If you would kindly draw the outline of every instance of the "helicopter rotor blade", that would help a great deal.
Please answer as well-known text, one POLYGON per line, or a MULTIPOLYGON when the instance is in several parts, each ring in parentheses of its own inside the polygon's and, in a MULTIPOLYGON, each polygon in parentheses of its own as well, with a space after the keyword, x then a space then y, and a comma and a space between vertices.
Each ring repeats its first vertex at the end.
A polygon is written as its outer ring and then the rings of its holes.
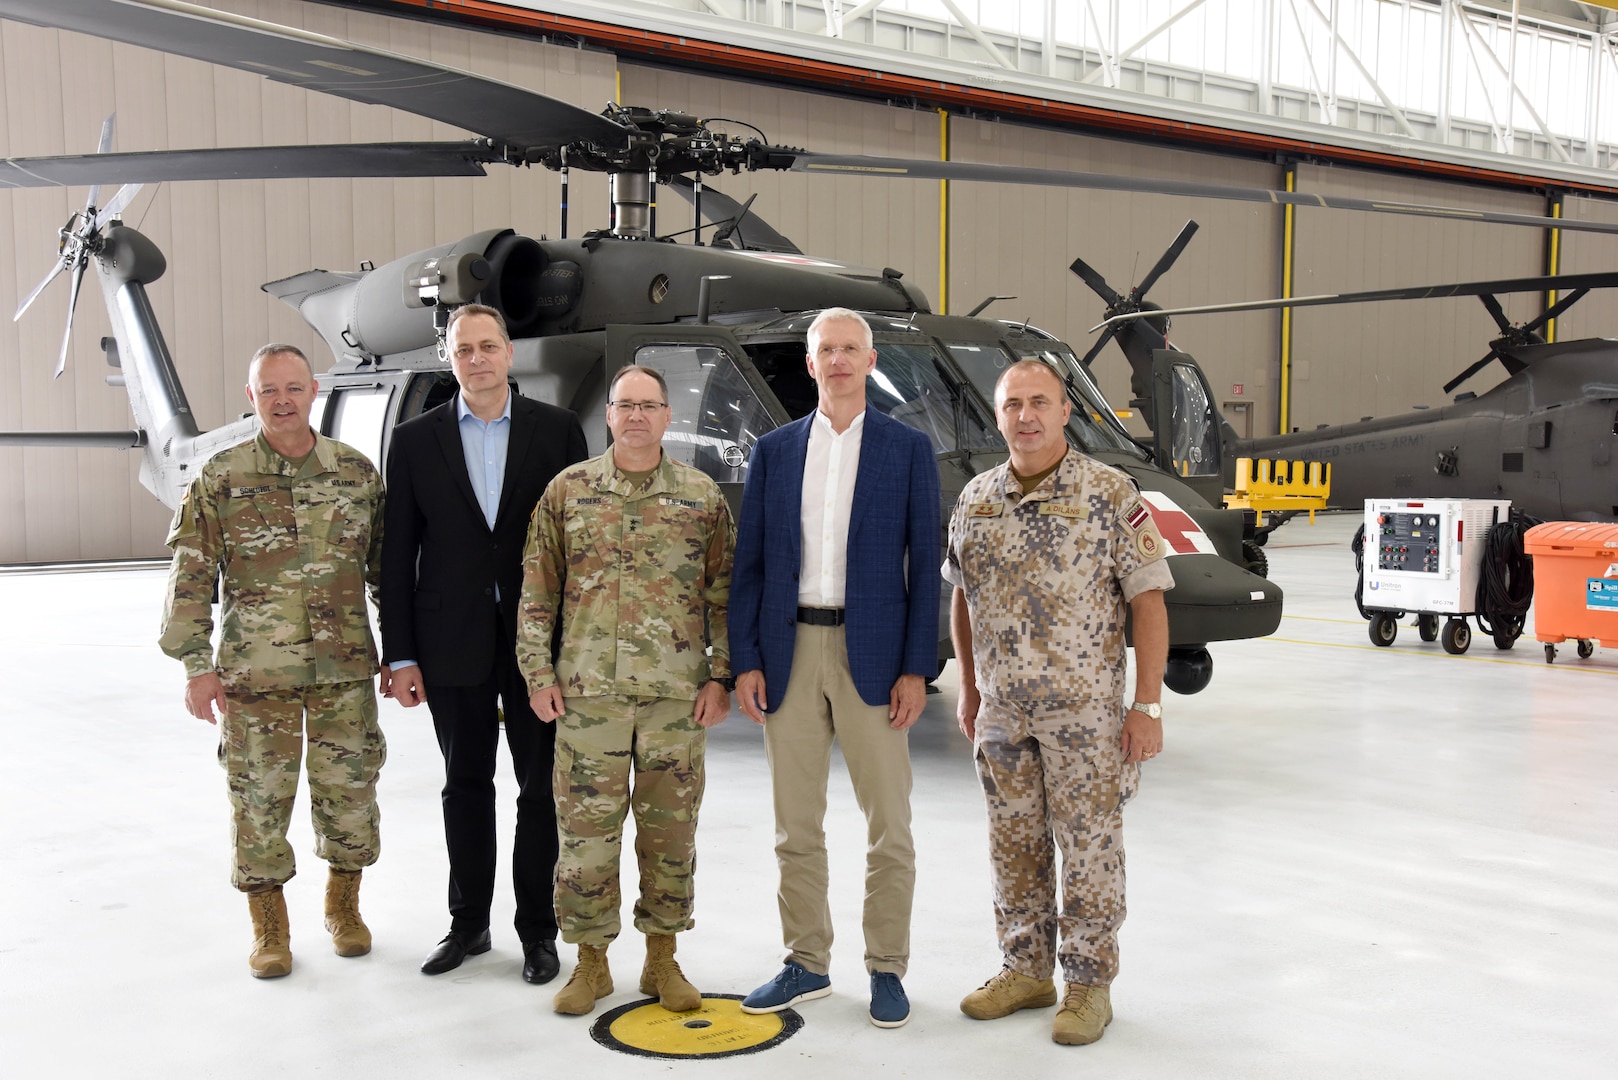
POLYGON ((1117 329, 1113 326, 1108 326, 1103 332, 1091 348, 1082 359, 1082 364, 1088 369, 1092 362, 1112 339, 1117 329))
POLYGON ((1131 299, 1141 300, 1159 278, 1172 266, 1199 228, 1198 223, 1192 220, 1187 222, 1177 237, 1143 279, 1131 291, 1131 299))
POLYGON ((59 258, 53 267, 20 304, 13 317, 14 322, 20 320, 26 311, 43 291, 68 267, 65 260, 59 258))
POLYGON ((1551 320, 1557 317, 1580 300, 1588 293, 1589 289, 1576 289, 1564 296, 1539 316, 1521 327, 1524 332, 1533 333, 1551 320))
POLYGON ((1357 210, 1457 220, 1618 234, 1618 223, 1595 222, 1341 196, 1209 184, 1165 178, 1116 175, 961 162, 824 154, 798 151, 789 169, 796 172, 874 177, 937 180, 957 180, 1187 196, 1270 204, 1357 210))
POLYGON ((1483 357, 1469 366, 1443 386, 1443 392, 1449 393, 1466 381, 1493 361, 1502 358, 1500 353, 1492 347, 1489 352, 1483 357))
POLYGON ((60 378, 65 368, 70 347, 73 318, 85 268, 85 262, 81 259, 74 267, 65 327, 58 361, 52 379, 60 378))
POLYGON ((144 186, 143 184, 124 184, 105 207, 98 209, 94 222, 94 230, 99 231, 110 221, 119 216, 125 208, 129 205, 144 186))
POLYGON ((482 141, 332 144, 274 147, 212 148, 0 160, 0 188, 74 186, 95 182, 148 183, 183 180, 277 179, 281 178, 486 176, 485 164, 505 160, 500 152, 482 141))
POLYGON ((1479 298, 1483 305, 1487 309, 1501 331, 1506 332, 1511 329, 1511 323, 1498 300, 1492 295, 1484 292, 1479 298))
POLYGON ((1070 266, 1070 270, 1084 281, 1104 302, 1110 308, 1116 305, 1122 297, 1107 282, 1102 275, 1091 267, 1081 258, 1076 258, 1070 266))
POLYGON ((355 101, 384 105, 443 122, 516 148, 554 147, 581 140, 614 142, 628 130, 621 124, 561 100, 492 79, 304 30, 168 0, 161 6, 97 0, 0 0, 0 17, 36 25, 69 30, 246 71, 275 81, 355 101))
MULTIPOLYGON (((103 122, 96 153, 100 155, 107 154, 111 150, 116 113, 109 115, 103 122)), ((95 207, 98 202, 101 184, 98 183, 91 185, 86 203, 86 210, 95 207)))

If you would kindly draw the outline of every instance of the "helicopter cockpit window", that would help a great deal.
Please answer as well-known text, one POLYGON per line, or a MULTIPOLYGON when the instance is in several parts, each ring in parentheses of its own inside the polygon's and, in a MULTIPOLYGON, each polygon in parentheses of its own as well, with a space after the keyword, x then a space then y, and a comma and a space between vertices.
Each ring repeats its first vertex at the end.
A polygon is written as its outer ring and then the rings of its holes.
POLYGON ((670 423, 662 444, 675 459, 701 469, 719 483, 743 483, 747 465, 756 439, 776 424, 729 355, 717 346, 694 344, 654 344, 637 348, 634 362, 659 371, 667 381, 670 400, 670 423))
POLYGON ((1068 427, 1070 436, 1082 450, 1092 453, 1101 452, 1122 453, 1145 461, 1147 454, 1125 429, 1092 375, 1071 351, 1053 341, 1017 347, 1019 359, 1040 359, 1050 364, 1067 379, 1076 397, 1068 427))
POLYGON ((365 454, 378 468, 382 468, 382 445, 383 431, 391 398, 391 387, 355 387, 334 392, 329 407, 334 412, 330 431, 332 436, 365 454))
POLYGON ((1217 473, 1219 469, 1219 432, 1212 405, 1194 368, 1176 363, 1172 368, 1173 406, 1173 424, 1171 448, 1173 470, 1183 476, 1202 476, 1217 473))
POLYGON ((867 400, 870 405, 927 435, 937 453, 969 448, 975 449, 1002 444, 998 434, 940 374, 936 354, 931 346, 880 341, 876 343, 878 355, 875 369, 867 380, 867 400))

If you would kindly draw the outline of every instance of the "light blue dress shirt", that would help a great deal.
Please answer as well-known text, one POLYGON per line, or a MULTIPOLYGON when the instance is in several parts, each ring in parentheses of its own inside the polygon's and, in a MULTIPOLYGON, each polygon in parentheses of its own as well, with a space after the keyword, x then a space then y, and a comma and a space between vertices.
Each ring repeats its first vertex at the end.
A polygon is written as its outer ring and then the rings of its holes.
MULTIPOLYGON (((509 388, 502 416, 486 423, 472 413, 459 393, 455 396, 458 424, 467 470, 476 497, 490 528, 494 526, 500 503, 511 425, 511 392, 509 388)), ((392 672, 417 664, 412 658, 389 663, 392 672)), ((497 603, 501 597, 496 584, 495 595, 497 603)))

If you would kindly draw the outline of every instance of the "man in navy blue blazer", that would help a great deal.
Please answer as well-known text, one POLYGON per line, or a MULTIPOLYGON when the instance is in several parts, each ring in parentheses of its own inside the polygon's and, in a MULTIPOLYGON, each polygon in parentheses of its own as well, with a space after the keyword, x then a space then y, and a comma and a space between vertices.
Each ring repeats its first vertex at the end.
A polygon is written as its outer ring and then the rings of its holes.
POLYGON ((818 385, 817 411, 762 437, 753 449, 740 517, 730 598, 732 664, 741 709, 763 727, 773 786, 780 882, 778 899, 787 958, 781 973, 748 996, 740 1007, 748 1013, 775 1012, 830 993, 829 964, 833 933, 827 897, 828 873, 823 825, 832 743, 840 744, 869 831, 863 927, 873 1025, 898 1028, 911 1012, 901 983, 908 961, 915 860, 911 832, 908 731, 923 711, 927 680, 936 675, 941 517, 938 471, 928 437, 866 404, 866 381, 878 360, 869 326, 857 312, 835 307, 821 312, 808 329, 807 369, 818 385))

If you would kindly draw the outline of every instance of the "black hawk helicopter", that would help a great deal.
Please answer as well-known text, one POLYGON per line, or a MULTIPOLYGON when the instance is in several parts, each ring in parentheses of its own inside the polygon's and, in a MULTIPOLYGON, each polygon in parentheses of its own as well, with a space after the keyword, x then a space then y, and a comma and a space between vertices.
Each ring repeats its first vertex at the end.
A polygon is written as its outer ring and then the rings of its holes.
MULTIPOLYGON (((1221 486, 1232 487, 1237 457, 1329 462, 1332 468, 1330 506, 1360 509, 1366 499, 1398 497, 1508 499, 1517 509, 1542 520, 1608 521, 1618 519, 1618 469, 1611 464, 1618 449, 1618 341, 1603 338, 1547 343, 1538 331, 1595 289, 1618 287, 1618 273, 1606 272, 1424 286, 1165 309, 1144 300, 1144 287, 1120 294, 1080 258, 1070 268, 1104 300, 1107 315, 1087 363, 1114 338, 1130 362, 1133 402, 1152 427, 1159 457, 1187 477, 1219 477, 1221 486), (1170 346, 1166 337, 1171 316, 1476 295, 1500 328, 1487 353, 1443 385, 1448 394, 1498 360, 1509 376, 1482 394, 1461 393, 1446 407, 1255 439, 1241 439, 1216 408, 1207 380, 1193 357, 1170 346), (1512 325, 1496 297, 1504 293, 1559 291, 1559 300, 1527 323, 1512 325)), ((1198 227, 1190 221, 1170 248, 1171 255, 1183 250, 1198 227)))
MULTIPOLYGON (((1453 209, 1052 170, 823 154, 724 134, 681 112, 610 106, 601 114, 497 81, 315 34, 168 0, 0 0, 0 18, 72 30, 244 70, 310 90, 414 112, 480 134, 472 141, 242 148, 16 159, 0 162, 0 186, 36 186, 269 177, 482 175, 489 164, 542 165, 567 175, 574 169, 608 174, 613 210, 609 229, 547 241, 492 229, 358 273, 308 271, 264 286, 299 311, 331 347, 336 363, 322 377, 319 428, 384 461, 392 428, 454 393, 438 329, 449 306, 476 298, 503 311, 517 340, 513 378, 518 390, 577 410, 596 452, 607 442, 601 409, 611 373, 631 361, 660 368, 676 392, 667 450, 704 469, 737 498, 752 445, 761 434, 814 408, 815 395, 803 365, 805 329, 817 311, 834 304, 864 311, 872 325, 880 360, 868 387, 871 403, 927 433, 937 448, 946 512, 968 478, 1005 458, 991 408, 993 378, 1016 358, 1043 357, 1065 376, 1074 405, 1069 441, 1137 478, 1173 551, 1168 685, 1184 694, 1201 690, 1212 676, 1207 643, 1270 634, 1280 622, 1281 591, 1241 567, 1245 519, 1159 466, 1128 434, 1070 347, 1030 326, 932 313, 926 296, 896 270, 873 271, 807 255, 750 211, 700 184, 702 176, 761 169, 1130 190, 1450 217, 1453 209), (670 183, 696 205, 696 243, 669 243, 655 235, 651 208, 658 183, 670 183), (704 244, 700 225, 704 215, 717 225, 704 244)), ((47 279, 69 272, 75 297, 84 272, 94 266, 114 331, 107 358, 119 368, 137 427, 120 433, 5 433, 0 442, 138 448, 143 483, 167 505, 176 504, 193 470, 218 450, 253 436, 251 418, 205 432, 198 430, 145 291, 166 269, 162 252, 117 216, 132 195, 126 187, 103 208, 90 203, 61 230, 60 258, 47 279)), ((1548 227, 1549 218, 1477 213, 1475 219, 1548 227)), ((947 612, 941 611, 940 655, 948 655, 947 612)), ((1168 269, 1162 259, 1139 291, 1168 269)))

